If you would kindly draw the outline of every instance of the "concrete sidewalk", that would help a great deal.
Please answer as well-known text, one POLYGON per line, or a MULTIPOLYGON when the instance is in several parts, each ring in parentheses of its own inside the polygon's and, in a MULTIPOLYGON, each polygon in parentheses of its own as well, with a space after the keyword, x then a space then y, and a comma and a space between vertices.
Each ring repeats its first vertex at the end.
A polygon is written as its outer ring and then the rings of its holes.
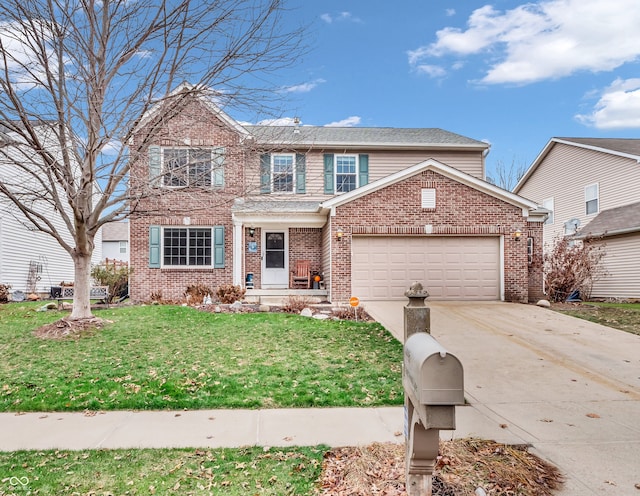
MULTIPOLYGON (((431 310, 431 333, 450 352, 462 361, 465 378, 465 397, 471 406, 456 409, 460 429, 454 433, 458 438, 469 434, 497 441, 532 444, 535 453, 559 467, 567 478, 562 495, 585 496, 596 494, 639 495, 640 491, 634 486, 640 483, 640 337, 534 306, 495 302, 479 303, 427 302, 431 310), (495 436, 496 429, 502 429, 502 435, 495 436)), ((401 340, 403 336, 403 302, 368 302, 365 310, 401 340)))

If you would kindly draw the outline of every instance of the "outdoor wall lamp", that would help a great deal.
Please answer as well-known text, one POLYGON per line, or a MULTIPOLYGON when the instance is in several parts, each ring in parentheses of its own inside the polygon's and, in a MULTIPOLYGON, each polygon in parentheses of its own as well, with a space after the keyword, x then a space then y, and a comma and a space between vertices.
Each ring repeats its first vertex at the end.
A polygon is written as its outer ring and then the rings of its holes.
POLYGON ((522 235, 522 231, 518 229, 518 230, 515 231, 512 236, 517 241, 519 241, 522 235))
POLYGON ((338 240, 339 242, 342 238, 344 233, 343 232, 341 229, 338 229, 336 232, 336 237, 338 240))
POLYGON ((249 235, 249 236, 253 238, 255 234, 255 228, 251 227, 250 227, 248 231, 249 235))

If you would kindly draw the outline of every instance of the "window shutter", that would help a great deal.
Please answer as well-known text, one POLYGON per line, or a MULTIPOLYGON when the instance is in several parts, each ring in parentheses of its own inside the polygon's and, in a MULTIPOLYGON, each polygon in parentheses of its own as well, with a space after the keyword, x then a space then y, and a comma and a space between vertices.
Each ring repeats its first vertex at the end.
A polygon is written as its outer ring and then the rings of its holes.
POLYGON ((161 226, 149 226, 149 268, 160 268, 161 266, 160 260, 161 240, 161 226))
POLYGON ((334 194, 334 154, 324 154, 324 194, 334 194))
POLYGON ((160 186, 161 168, 161 150, 160 146, 154 145, 148 146, 149 162, 149 177, 150 185, 154 187, 160 186))
POLYGON ((223 147, 214 150, 213 167, 213 187, 224 187, 224 170, 226 153, 226 149, 223 147))
POLYGON ((296 154, 296 193, 300 194, 304 194, 306 191, 306 156, 303 154, 296 154))
POLYGON ((260 158, 260 193, 271 193, 271 154, 262 154, 260 158))
POLYGON ((213 228, 214 232, 214 268, 225 268, 224 231, 224 226, 216 226, 213 228))
POLYGON ((369 169, 368 154, 360 154, 359 157, 359 175, 358 188, 368 184, 369 169))

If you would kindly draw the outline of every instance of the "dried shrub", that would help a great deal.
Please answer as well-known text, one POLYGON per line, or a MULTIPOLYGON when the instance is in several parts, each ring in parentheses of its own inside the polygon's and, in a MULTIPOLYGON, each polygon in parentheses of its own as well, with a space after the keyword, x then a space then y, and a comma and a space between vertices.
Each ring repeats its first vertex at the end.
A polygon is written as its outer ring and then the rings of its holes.
POLYGON ((113 302, 117 297, 118 299, 128 295, 129 276, 132 271, 126 266, 104 265, 94 266, 91 272, 91 275, 96 282, 102 286, 108 286, 109 296, 109 302, 113 302))
POLYGON ((564 301, 577 290, 583 300, 590 297, 594 281, 605 274, 600 264, 605 254, 605 245, 578 241, 573 241, 567 237, 561 237, 555 240, 552 250, 544 255, 545 286, 550 300, 556 302, 564 301))
POLYGON ((342 320, 372 321, 373 320, 362 307, 352 307, 340 306, 332 309, 332 315, 336 318, 342 320))
POLYGON ((288 313, 300 313, 304 309, 309 307, 313 302, 311 298, 303 296, 297 295, 290 295, 284 302, 281 308, 283 312, 288 313))
POLYGON ((229 284, 219 286, 216 292, 216 295, 219 301, 224 304, 232 304, 238 301, 243 299, 245 294, 246 290, 240 286, 229 284))
POLYGON ((7 303, 9 300, 9 291, 12 287, 9 285, 4 284, 0 284, 0 303, 7 303))
POLYGON ((213 293, 212 289, 208 286, 203 284, 197 284, 188 286, 184 294, 189 304, 197 305, 201 304, 206 296, 213 293))
POLYGON ((159 303, 159 302, 163 301, 162 291, 160 290, 152 292, 151 291, 150 298, 152 300, 150 301, 159 303))

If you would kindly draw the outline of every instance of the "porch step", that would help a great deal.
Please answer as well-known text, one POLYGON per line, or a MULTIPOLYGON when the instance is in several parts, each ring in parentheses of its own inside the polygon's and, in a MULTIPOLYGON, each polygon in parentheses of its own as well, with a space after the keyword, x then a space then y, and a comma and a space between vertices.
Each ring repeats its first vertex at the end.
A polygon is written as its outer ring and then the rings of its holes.
POLYGON ((284 305, 291 296, 298 296, 308 298, 311 303, 321 303, 327 300, 328 291, 326 289, 308 290, 280 289, 247 289, 245 295, 245 301, 252 303, 279 305, 284 305))

